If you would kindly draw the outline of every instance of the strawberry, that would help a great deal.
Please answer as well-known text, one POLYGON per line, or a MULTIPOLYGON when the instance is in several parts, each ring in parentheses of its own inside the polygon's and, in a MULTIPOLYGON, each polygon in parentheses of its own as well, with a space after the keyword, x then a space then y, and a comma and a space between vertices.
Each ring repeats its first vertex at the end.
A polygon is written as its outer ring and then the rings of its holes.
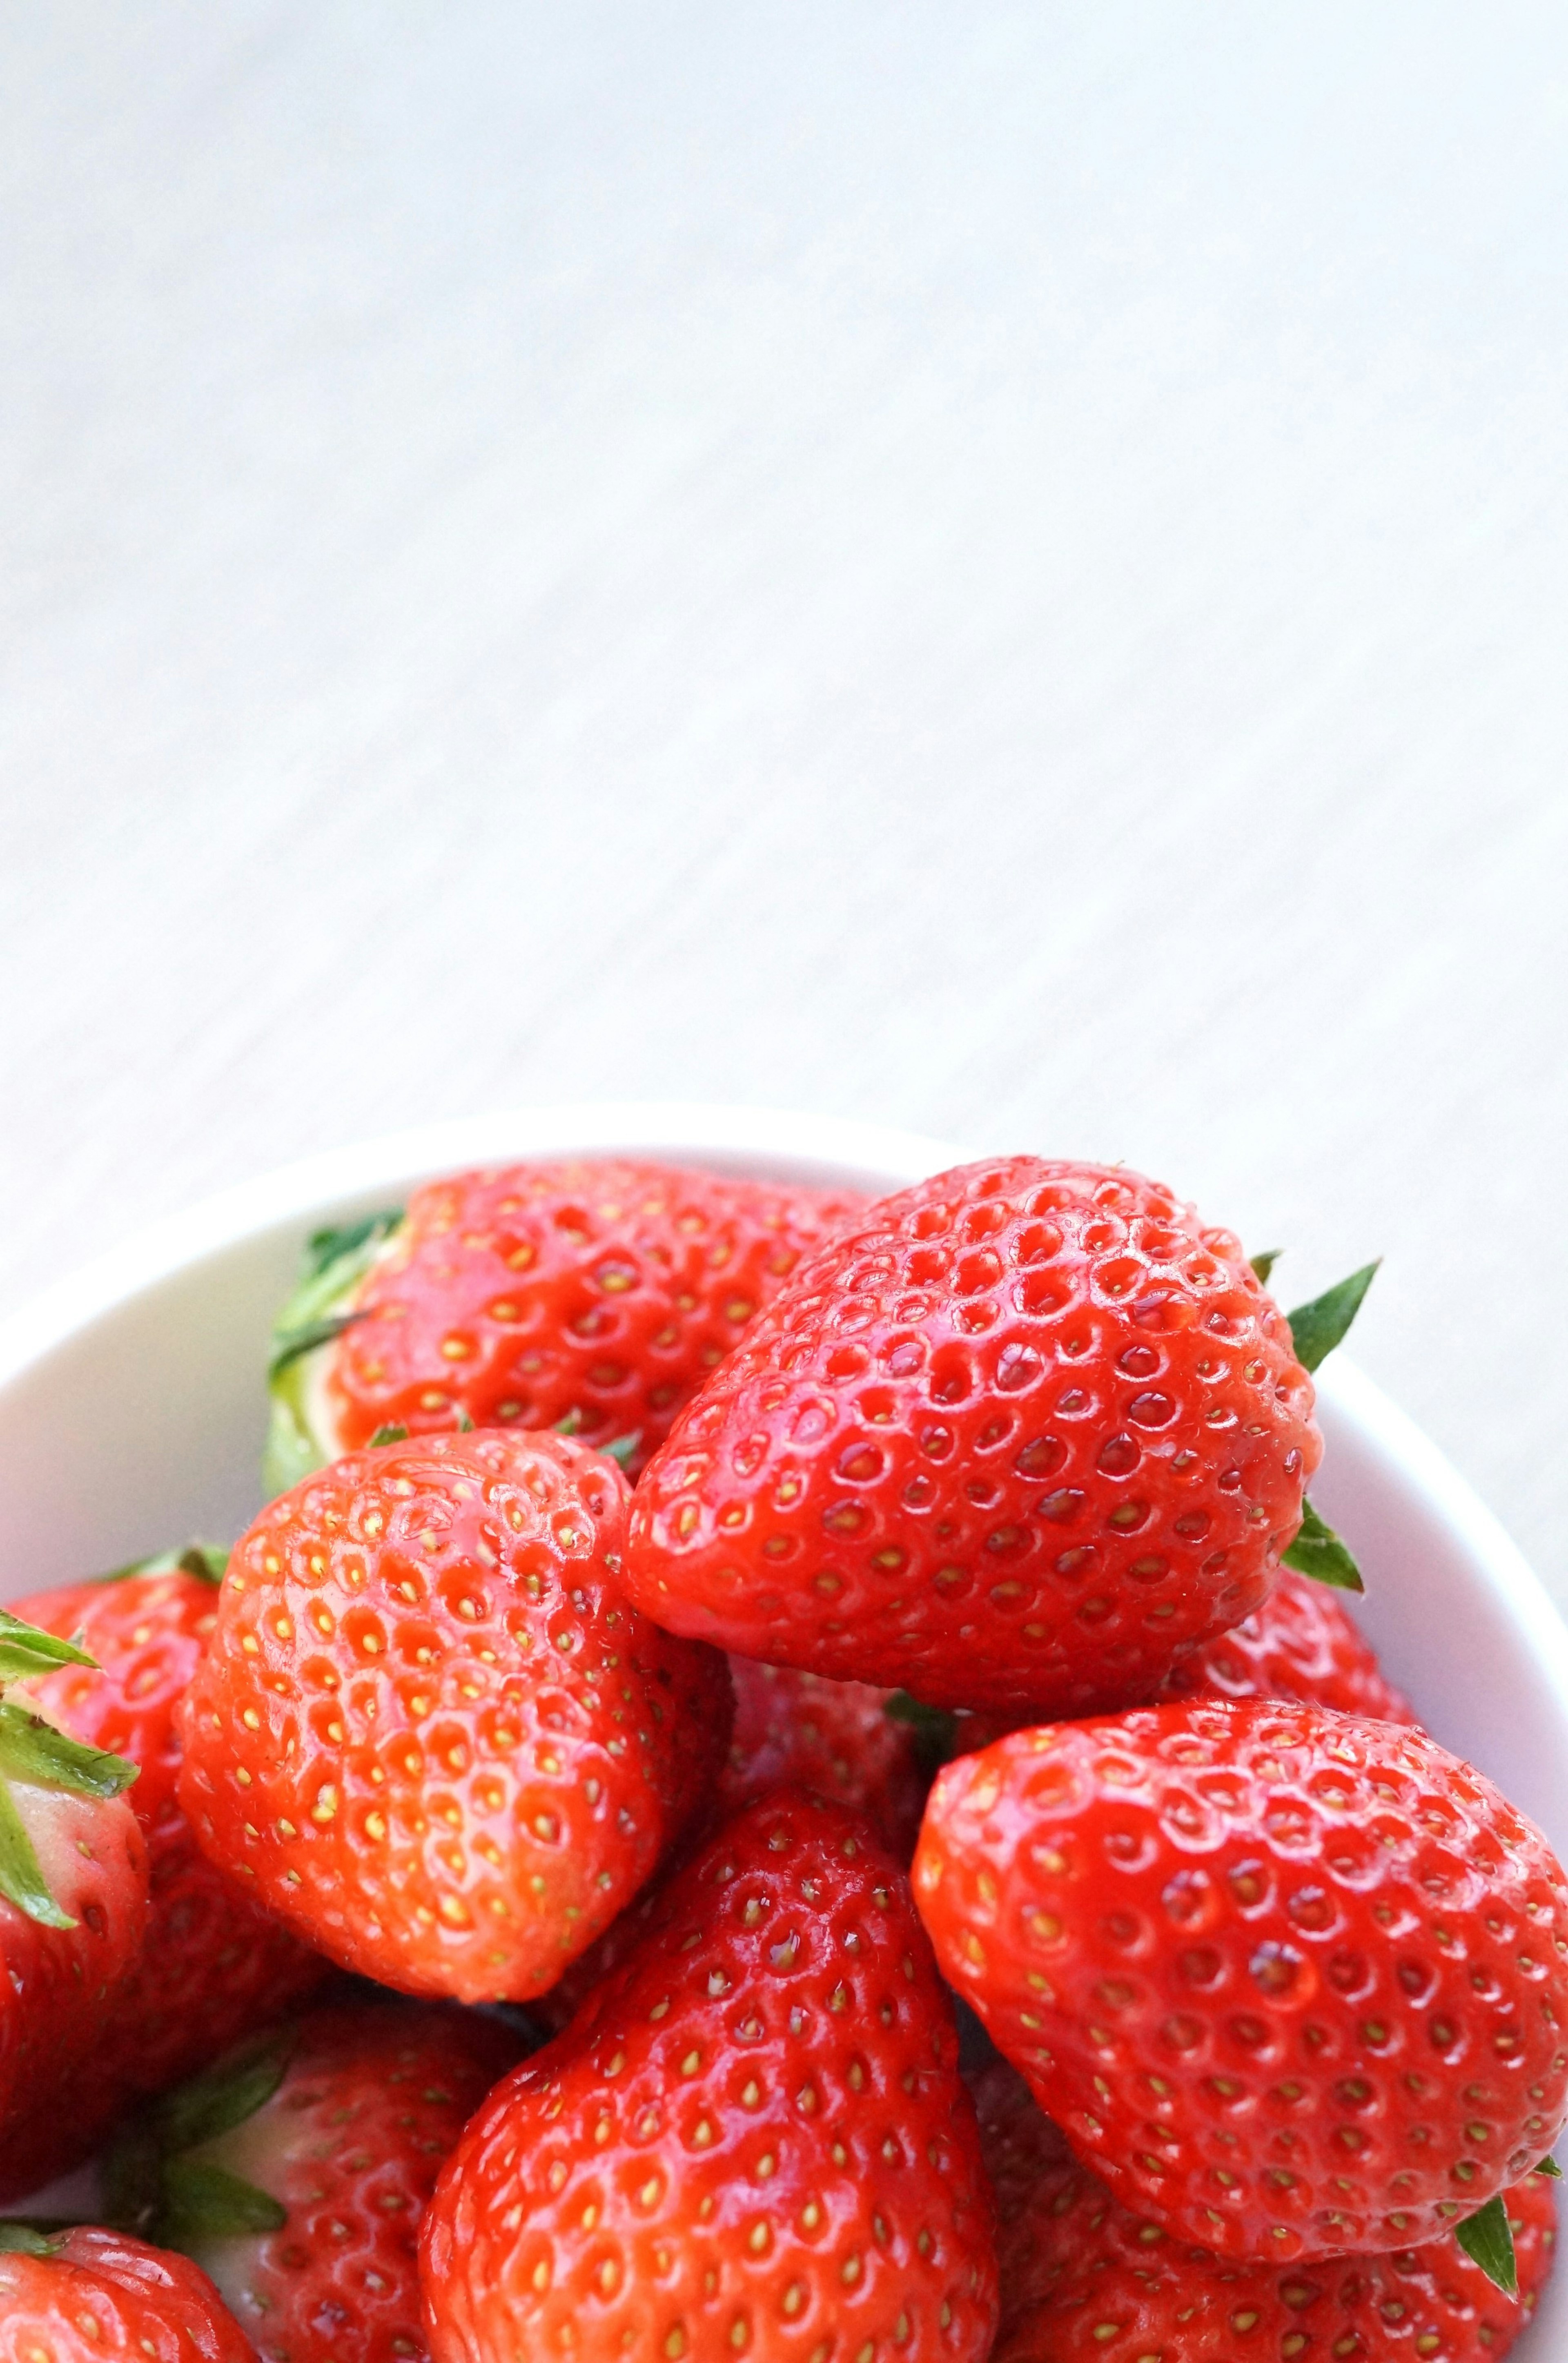
POLYGON ((1482 2208, 1546 2155, 1568 2112, 1568 1885, 1544 1838, 1485 1780, 1419 1732, 1293 1703, 1187 1703, 1015 1734, 938 1775, 914 1863, 915 1895, 944 1971, 1072 2142, 1132 2210, 1228 2256, 1278 2259, 1424 2244, 1482 2208))
POLYGON ((917 1730, 889 1710, 897 1695, 886 1691, 734 1658, 729 1662, 737 1706, 730 1754, 718 1785, 718 1806, 731 1814, 785 1781, 803 1786, 870 1819, 883 1843, 903 1862, 912 1854, 929 1781, 921 1766, 917 1730))
POLYGON ((142 1949, 82 2084, 106 2124, 123 2102, 177 2082, 302 1998, 328 1972, 326 1960, 304 1947, 201 1852, 175 1793, 181 1754, 175 1712, 215 1625, 222 1555, 194 1548, 139 1565, 116 1579, 37 1594, 14 1605, 33 1625, 63 1639, 74 1636, 94 1663, 69 1662, 28 1685, 38 1710, 82 1742, 127 1759, 139 1769, 128 1799, 147 1839, 151 1911, 142 1949))
POLYGON ((120 2234, 101 2228, 79 2227, 50 2235, 24 2225, 0 2224, 0 2363, 254 2363, 254 2351, 204 2274, 189 2262, 120 2234))
POLYGON ((803 1786, 867 1817, 880 1839, 902 1864, 912 1854, 931 1772, 922 1764, 922 1735, 898 1715, 898 1695, 785 1670, 764 1667, 738 1658, 729 1661, 735 1699, 734 1732, 728 1758, 703 1815, 692 1824, 662 1869, 661 1881, 644 1889, 601 1937, 568 1967, 551 1990, 530 2003, 530 2017, 552 2035, 566 2027, 604 1978, 639 1945, 661 1903, 661 1882, 677 1874, 720 1823, 782 1784, 803 1786))
POLYGON ((637 1488, 626 1574, 633 1598, 668 1627, 761 1659, 906 1690, 929 1705, 1076 1714, 1147 1696, 1176 1661, 1261 1606, 1304 1518, 1303 1486, 1320 1457, 1311 1385, 1280 1315, 1229 1233, 1205 1226, 1165 1188, 1123 1170, 1020 1157, 958 1169, 879 1202, 801 1267, 679 1420, 637 1488))
POLYGON ((1240 1625, 1208 1644, 1170 1670, 1157 1695, 1163 1698, 1289 1698, 1391 1722, 1413 1724, 1419 1721, 1411 1705, 1384 1674, 1374 1649, 1330 1589, 1285 1568, 1270 1598, 1240 1625))
POLYGON ((204 2077, 165 2097, 110 2157, 106 2176, 111 2211, 123 2223, 190 2256, 210 2277, 265 2363, 402 2363, 423 2355, 416 2261, 417 2226, 442 2162, 483 2095, 516 2058, 516 2044, 502 2027, 480 2015, 418 2004, 363 2004, 321 2009, 241 2048, 204 2077))
POLYGON ((417 1433, 454 1428, 464 1412, 476 1426, 569 1427, 595 1447, 634 1431, 635 1466, 662 1440, 679 1409, 809 1249, 862 1203, 851 1195, 616 1159, 531 1164, 459 1174, 416 1189, 407 1205, 312 1238, 301 1286, 278 1319, 271 1370, 275 1410, 267 1466, 271 1490, 284 1490, 313 1467, 368 1443, 387 1425, 417 1433))
POLYGON ((614 1464, 561 1437, 480 1430, 353 1453, 269 1506, 235 1548, 219 1598, 218 1625, 185 1698, 180 1798, 204 1847, 301 1936, 338 1962, 406 1991, 466 2000, 525 1999, 547 1988, 640 1886, 711 1784, 727 1742, 728 1676, 722 1657, 664 1636, 628 1605, 618 1586, 628 1489, 614 1464))
POLYGON ((1001 2065, 974 2079, 983 2151, 998 2204, 1002 2320, 991 2363, 1067 2363, 1074 2357, 1139 2363, 1153 2354, 1192 2363, 1231 2363, 1237 2356, 1356 2357, 1362 2363, 1441 2357, 1443 2363, 1496 2363, 1527 2324, 1553 2262, 1555 2209, 1549 2180, 1531 2173, 1514 2185, 1506 2198, 1518 2262, 1518 2302, 1503 2295, 1452 2235, 1419 2248, 1305 2266, 1224 2263, 1134 2216, 1077 2160, 1011 2070, 1001 2065))
POLYGON ((981 2363, 997 2319, 989 2209, 949 2012, 900 1871, 864 1823, 801 1792, 782 1792, 733 1821, 668 1888, 646 1940, 566 2032, 499 2086, 469 2125, 443 2174, 425 2224, 421 2270, 436 2363, 511 2363, 521 2355, 601 2363, 629 2357, 801 2363, 866 2356, 981 2363))
MULTIPOLYGON (((17 2199, 87 2156, 96 2135, 93 2096, 78 2091, 78 2072, 113 2020, 120 1988, 138 1954, 148 1916, 148 1856, 137 1817, 121 1792, 138 1777, 134 1764, 74 1741, 11 1696, 0 1703, 0 2201, 17 2199)), ((0 1686, 29 1681, 61 1666, 92 1664, 82 1648, 41 1633, 0 1610, 0 1686)))

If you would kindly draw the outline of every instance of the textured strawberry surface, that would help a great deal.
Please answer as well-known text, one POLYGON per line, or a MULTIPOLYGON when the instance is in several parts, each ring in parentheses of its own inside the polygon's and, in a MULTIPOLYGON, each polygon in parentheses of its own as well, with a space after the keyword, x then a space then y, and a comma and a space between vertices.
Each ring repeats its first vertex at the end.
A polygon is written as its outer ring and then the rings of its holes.
POLYGON ((717 1793, 721 1809, 734 1813, 782 1782, 794 1781, 869 1818, 890 1850, 907 1863, 918 1834, 928 1782, 919 1765, 915 1731, 885 1712, 891 1692, 858 1683, 836 1681, 801 1670, 769 1667, 739 1658, 730 1660, 736 1703, 734 1735, 717 1793))
POLYGON ((800 1785, 866 1816, 899 1861, 907 1864, 918 1835, 929 1780, 916 1760, 915 1733, 884 1711, 889 1692, 788 1670, 764 1667, 738 1658, 730 1660, 736 1714, 729 1755, 704 1815, 694 1823, 657 1881, 643 1891, 596 1943, 568 1966, 556 1986, 530 2003, 530 2016, 551 2034, 564 2029, 601 1981, 638 1946, 661 1902, 660 1882, 678 1871, 716 1825, 783 1784, 800 1785))
POLYGON ((354 1293, 358 1320, 335 1346, 326 1389, 339 1451, 367 1443, 382 1424, 402 1424, 414 1432, 450 1428, 464 1409, 476 1425, 549 1428, 570 1417, 583 1440, 599 1446, 635 1430, 639 1466, 667 1433, 679 1409, 774 1295, 804 1253, 863 1203, 849 1195, 624 1161, 586 1160, 512 1167, 454 1176, 417 1189, 387 1252, 354 1293))
POLYGON ((1287 1326, 1230 1234, 1205 1226, 1165 1189, 1121 1170, 1020 1157, 956 1170, 878 1203, 801 1268, 688 1410, 647 1470, 634 1507, 628 1580, 639 1604, 667 1625, 750 1657, 908 1690, 928 1703, 1079 1714, 1148 1696, 1174 1662, 1262 1605, 1301 1518, 1304 1484, 1320 1456, 1310 1381, 1294 1358, 1287 1326))
POLYGON ((215 1586, 179 1570, 40 1593, 13 1605, 13 1613, 61 1638, 76 1638, 101 1670, 70 1665, 27 1686, 39 1712, 85 1743, 126 1757, 140 1769, 127 1796, 147 1836, 151 1906, 145 1940, 84 2082, 105 2123, 125 2101, 179 2080, 311 1991, 329 1967, 214 1865, 198 1847, 175 1792, 182 1753, 175 1713, 216 1625, 218 1594, 215 1586))
POLYGON ((0 1896, 0 2203, 23 2196, 89 2156, 101 2124, 96 2096, 86 2085, 83 2068, 114 2022, 120 1992, 140 1952, 148 1916, 147 1843, 127 1797, 98 1799, 14 1780, 9 1792, 54 1902, 75 1925, 61 1929, 42 1925, 0 1896))
POLYGON ((561 1437, 483 1432, 425 1438, 349 1456, 271 1504, 234 1550, 220 1596, 219 1624, 185 1698, 180 1798, 204 1847, 303 1936, 343 1964, 404 1991, 469 1999, 525 1999, 547 1988, 642 1884, 723 1758, 731 1704, 724 1660, 649 1626, 618 1588, 627 1487, 615 1465, 561 1437))
POLYGON ((127 2235, 101 2229, 78 2227, 58 2237, 46 2256, 0 2251, 0 2363, 254 2363, 253 2350, 204 2275, 193 2263, 127 2235))
POLYGON ((1518 2302, 1503 2295, 1451 2236, 1406 2251, 1283 2267, 1225 2263, 1131 2214, 1071 2152, 1012 2070, 1000 2065, 974 2079, 983 2151, 997 2202, 1002 2317, 991 2363, 1064 2363, 1071 2357, 1134 2363, 1157 2356, 1191 2363, 1230 2363, 1249 2355, 1279 2358, 1355 2357, 1361 2362, 1480 2363, 1502 2356, 1529 2322, 1554 2260, 1555 2205, 1550 2182, 1533 2173, 1516 2183, 1507 2195, 1518 2272, 1518 2302))
POLYGON ((1384 1674, 1375 1653, 1333 1590, 1286 1567, 1271 1597, 1238 1626, 1211 1641, 1171 1670, 1161 1687, 1160 1697, 1292 1698, 1351 1714, 1412 1725, 1419 1720, 1411 1705, 1384 1674))
POLYGON ((463 2136, 427 2215, 421 2266, 436 2363, 513 2363, 513 2358, 720 2357, 803 2363, 814 2355, 981 2363, 997 2320, 989 2208, 949 2011, 900 1873, 865 1823, 819 1801, 784 1792, 734 1821, 670 1886, 646 1940, 565 2034, 500 2085, 463 2136))
POLYGON ((266 2363, 402 2363, 425 2357, 417 2273, 417 2229, 437 2174, 468 2118, 515 2058, 516 2046, 502 2027, 479 2015, 405 2004, 321 2010, 302 2020, 282 2084, 259 2112, 207 2147, 201 2155, 281 2202, 288 2220, 277 2232, 190 2244, 266 2363))
POLYGON ((1512 2182, 1549 2151, 1568 2112, 1568 1887, 1545 1839, 1478 1774, 1416 1731, 1287 1703, 1177 1703, 1014 1735, 944 1769, 933 1788, 914 1869, 915 1895, 944 1971, 1075 2146, 1132 2209, 1230 2256, 1285 2258, 1423 2244, 1512 2182))

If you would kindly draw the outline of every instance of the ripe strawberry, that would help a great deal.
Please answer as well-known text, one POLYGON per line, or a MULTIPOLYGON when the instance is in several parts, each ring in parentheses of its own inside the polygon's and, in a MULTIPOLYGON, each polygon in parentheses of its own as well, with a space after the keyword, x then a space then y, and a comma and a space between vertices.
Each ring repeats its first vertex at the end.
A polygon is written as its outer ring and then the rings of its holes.
POLYGON ((50 2236, 22 2225, 0 2225, 0 2363, 254 2363, 254 2351, 204 2275, 191 2263, 116 2232, 81 2226, 50 2236))
POLYGON ((1075 2357, 1129 2363, 1157 2354, 1192 2363, 1231 2363, 1239 2355, 1355 2357, 1363 2363, 1441 2356, 1444 2363, 1479 2363, 1501 2357, 1528 2322, 1553 2262, 1555 2209, 1549 2180, 1531 2173, 1507 2194, 1519 2275, 1518 2302, 1502 2295, 1452 2235, 1414 2250, 1297 2266, 1225 2263, 1131 2214, 1072 2153, 1012 2070, 999 2064, 973 2079, 985 2160, 998 2204, 1002 2324, 990 2363, 1067 2363, 1075 2357))
POLYGON ((647 1938, 566 2033, 501 2084, 470 2124, 443 2175, 426 2219, 421 2255, 430 2341, 437 2363, 511 2363, 521 2354, 603 2363, 627 2357, 805 2363, 811 2356, 980 2363, 997 2319, 989 2212, 950 2016, 901 1876, 862 1823, 819 1801, 784 1791, 730 1824, 673 1883, 647 1938))
POLYGON ((846 1194, 611 1159, 521 1165, 453 1176, 416 1189, 407 1207, 313 1238, 301 1287, 279 1318, 272 1370, 275 1411, 268 1469, 273 1491, 293 1484, 311 1468, 369 1442, 388 1424, 416 1433, 454 1428, 464 1411, 474 1425, 549 1428, 563 1423, 593 1446, 635 1431, 635 1468, 664 1437, 679 1407, 734 1345, 801 1257, 862 1202, 846 1194))
MULTIPOLYGON (((90 2098, 77 2091, 78 2073, 112 2020, 120 1987, 139 1951, 148 1914, 147 1852, 136 1815, 120 1792, 137 1777, 135 1765, 75 1742, 12 1697, 0 1702, 0 2202, 21 2197, 88 2155, 95 2134, 90 2098)), ((0 1610, 0 1686, 28 1681, 67 1663, 90 1664, 82 1649, 40 1633, 0 1610)))
POLYGON ((94 1663, 68 1663, 28 1685, 38 1711, 82 1742, 127 1759, 139 1769, 128 1799, 147 1839, 151 1909, 143 1947, 81 2087, 105 2125, 125 2102, 182 2080, 304 1996, 328 1971, 325 1958, 306 1949, 201 1852, 178 1802, 175 1786, 182 1756, 175 1713, 216 1624, 220 1559, 193 1548, 107 1581, 69 1587, 14 1603, 29 1623, 62 1639, 76 1637, 94 1663))
POLYGON ((391 1445, 349 1456, 269 1506, 234 1550, 219 1599, 218 1626, 185 1698, 180 1799, 204 1848, 304 1937, 342 1964, 408 1991, 468 2000, 525 1999, 547 1988, 639 1888, 710 1783, 727 1743, 728 1675, 722 1659, 648 1626, 618 1589, 627 1486, 612 1461, 557 1436, 483 1431, 391 1445))
POLYGON ((927 1704, 1076 1714, 1148 1695, 1174 1663, 1261 1605, 1303 1517, 1303 1485, 1320 1456, 1309 1381, 1292 1351, 1288 1328, 1229 1233, 1209 1228, 1159 1185, 1121 1170, 1021 1157, 956 1170, 882 1201, 802 1266, 679 1420, 638 1487, 626 1572, 633 1597, 664 1625, 756 1658, 907 1690, 927 1704))
POLYGON ((915 1894, 945 1972, 1076 2147, 1129 2206, 1228 2256, 1286 2259, 1427 2242, 1481 2207, 1546 2155, 1568 2113, 1568 1888, 1545 1839, 1480 1776, 1417 1731, 1290 1703, 1176 1703, 1013 1735, 938 1775, 915 1860, 915 1894))
POLYGON ((1349 1714, 1404 1724, 1418 1723, 1413 1707, 1384 1674, 1375 1651, 1331 1590, 1285 1567, 1271 1597, 1248 1618, 1172 1669, 1156 1694, 1162 1699, 1273 1697, 1299 1700, 1349 1714))
POLYGON ((266 2363, 400 2363, 424 2355, 415 2251, 419 2222, 440 2167, 471 2113, 516 2057, 516 2044, 502 2027, 481 2016, 420 2005, 363 2003, 320 2010, 244 2047, 201 2080, 166 2097, 109 2160, 111 2213, 194 2259, 209 2276, 266 2363))
POLYGON ((887 1710, 896 1694, 856 1682, 840 1682, 809 1673, 733 1657, 730 1664, 736 1702, 734 1732, 718 1790, 718 1806, 731 1814, 783 1782, 793 1782, 867 1817, 889 1849, 907 1863, 918 1834, 929 1778, 922 1769, 916 1729, 887 1710))

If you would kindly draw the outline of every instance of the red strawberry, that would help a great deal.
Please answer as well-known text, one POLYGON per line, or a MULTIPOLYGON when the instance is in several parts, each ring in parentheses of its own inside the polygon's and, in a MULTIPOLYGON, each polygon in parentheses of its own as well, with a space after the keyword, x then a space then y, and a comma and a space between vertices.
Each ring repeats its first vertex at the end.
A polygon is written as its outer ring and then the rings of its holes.
POLYGON ((626 1576, 635 1599, 665 1625, 752 1657, 907 1690, 929 1704, 1076 1714, 1147 1695, 1176 1660, 1261 1605, 1303 1517, 1303 1485, 1320 1455, 1309 1381, 1292 1352, 1289 1330, 1229 1233, 1209 1228, 1159 1185, 1121 1170, 1021 1157, 959 1169, 880 1202, 801 1267, 683 1415, 638 1486, 626 1576))
POLYGON ((803 1254, 863 1203, 851 1195, 616 1159, 528 1164, 457 1175, 416 1189, 403 1215, 392 1211, 312 1240, 304 1281, 279 1320, 273 1364, 275 1411, 268 1469, 276 1491, 393 1424, 414 1433, 453 1428, 465 1411, 474 1425, 549 1428, 563 1422, 594 1446, 635 1431, 635 1467, 665 1436, 679 1407, 734 1344, 803 1254))
POLYGON ((1555 2209, 1549 2180, 1531 2173, 1507 2194, 1519 2277, 1518 2302, 1501 2294, 1452 2235, 1418 2249, 1300 2266, 1223 2263, 1130 2213, 1072 2153, 1010 2069, 999 2066, 974 2079, 983 2150, 998 2203, 1002 2322, 991 2363, 1070 2363, 1070 2357, 1132 2363, 1157 2355, 1190 2363, 1231 2363, 1240 2356, 1356 2358, 1361 2363, 1441 2357, 1444 2363, 1496 2363, 1527 2324, 1553 2262, 1555 2209))
POLYGON ((733 1814, 784 1781, 802 1786, 867 1817, 900 1861, 907 1861, 914 1847, 929 1781, 921 1765, 917 1732, 888 1711, 892 1692, 733 1657, 730 1662, 736 1703, 734 1736, 717 1794, 721 1810, 733 1814))
POLYGON ((1568 2112, 1568 1884, 1543 1837, 1480 1776, 1415 1731, 1292 1703, 1177 1703, 1013 1735, 938 1775, 914 1865, 915 1894, 944 1970, 1078 2150, 1132 2209, 1230 2256, 1287 2259, 1426 2242, 1481 2207, 1548 2153, 1568 2112))
POLYGON ((650 1936, 568 2031, 498 2087, 469 2128, 443 2175, 427 2217, 421 2258, 431 2346, 438 2363, 513 2363, 516 2357, 571 2355, 576 2363, 657 2357, 806 2363, 809 2357, 981 2363, 997 2319, 989 2213, 951 2019, 900 1874, 863 1824, 818 1801, 786 1792, 733 1821, 669 1888, 650 1936))
POLYGON ((151 1888, 150 1914, 140 1958, 125 1984, 96 2058, 82 2077, 106 2124, 125 2100, 156 2091, 191 2074, 242 2036, 281 2014, 322 1980, 329 1965, 300 1944, 200 1851, 175 1794, 181 1755, 175 1712, 216 1623, 218 1567, 195 1548, 115 1581, 68 1587, 14 1604, 28 1622, 65 1640, 75 1636, 94 1664, 67 1664, 28 1686, 39 1711, 83 1742, 127 1758, 139 1769, 128 1799, 146 1836, 151 1888))
MULTIPOLYGON (((895 1694, 732 1658, 729 1663, 735 1696, 735 1723, 729 1758, 702 1821, 693 1824, 664 1869, 663 1879, 674 1876, 719 1824, 784 1783, 802 1786, 867 1817, 882 1841, 902 1864, 912 1853, 931 1775, 922 1769, 920 1734, 886 1710, 895 1694)), ((569 1964, 554 1988, 530 2003, 530 2016, 551 2034, 564 2029, 605 1977, 640 1944, 662 1901, 659 1882, 644 1890, 592 1947, 569 1964)))
POLYGON ((370 2003, 322 2010, 244 2048, 203 2079, 166 2097, 111 2159, 107 2177, 113 2212, 195 2259, 212 2280, 266 2363, 403 2363, 424 2355, 416 2264, 417 2227, 441 2164, 472 2112, 517 2055, 506 2030, 482 2016, 418 2005, 370 2003))
POLYGON ((271 1505, 235 1548, 219 1598, 219 1624, 182 1710, 186 1756, 178 1793, 204 1847, 303 1936, 339 1962, 403 1990, 465 2000, 525 1999, 549 1987, 646 1879, 715 1773, 727 1741, 728 1679, 723 1659, 649 1627, 618 1589, 627 1487, 615 1465, 559 1436, 486 1432, 433 1437, 351 1455, 271 1505))
MULTIPOLYGON (((88 2155, 97 2131, 94 2095, 79 2091, 79 2072, 114 2017, 120 1988, 140 1948, 148 1914, 148 1856, 137 1817, 120 1792, 136 1778, 135 1766, 70 1738, 12 1697, 0 1702, 0 2202, 23 2196, 88 2155)), ((0 1685, 28 1681, 68 1662, 90 1664, 83 1650, 39 1632, 0 1610, 0 1685)))
POLYGON ((1285 1568, 1271 1597, 1242 1623, 1208 1644, 1171 1670, 1157 1694, 1163 1698, 1288 1698, 1392 1722, 1413 1725, 1419 1720, 1409 1703, 1384 1674, 1375 1651, 1330 1588, 1285 1568))
POLYGON ((0 2363, 254 2363, 254 2351, 204 2275, 186 2260, 116 2232, 82 2226, 50 2236, 18 2225, 0 2225, 0 2363))

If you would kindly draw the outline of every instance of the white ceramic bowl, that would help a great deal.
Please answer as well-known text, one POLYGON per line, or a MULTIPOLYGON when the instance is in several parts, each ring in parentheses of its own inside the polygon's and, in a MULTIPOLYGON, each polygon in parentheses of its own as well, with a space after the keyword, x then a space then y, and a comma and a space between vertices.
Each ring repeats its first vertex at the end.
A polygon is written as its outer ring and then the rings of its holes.
MULTIPOLYGON (((258 1467, 267 1415, 263 1372, 271 1315, 291 1284, 302 1239, 318 1226, 398 1201, 417 1180, 474 1164, 574 1151, 643 1153, 714 1169, 885 1191, 965 1159, 962 1148, 918 1136, 818 1118, 692 1105, 615 1104, 536 1109, 417 1130, 292 1166, 157 1226, 53 1290, 0 1328, 0 1601, 72 1579, 193 1536, 229 1540, 259 1507, 258 1467)), ((1500 1526, 1427 1439, 1341 1354, 1320 1372, 1320 1413, 1328 1448, 1313 1497, 1355 1548, 1369 1584, 1360 1613, 1386 1663, 1443 1743, 1485 1769, 1568 1856, 1568 1637, 1540 1584, 1500 1526)), ((1518 2353, 1521 2363, 1568 2363, 1568 2271, 1562 2273, 1518 2353)))

